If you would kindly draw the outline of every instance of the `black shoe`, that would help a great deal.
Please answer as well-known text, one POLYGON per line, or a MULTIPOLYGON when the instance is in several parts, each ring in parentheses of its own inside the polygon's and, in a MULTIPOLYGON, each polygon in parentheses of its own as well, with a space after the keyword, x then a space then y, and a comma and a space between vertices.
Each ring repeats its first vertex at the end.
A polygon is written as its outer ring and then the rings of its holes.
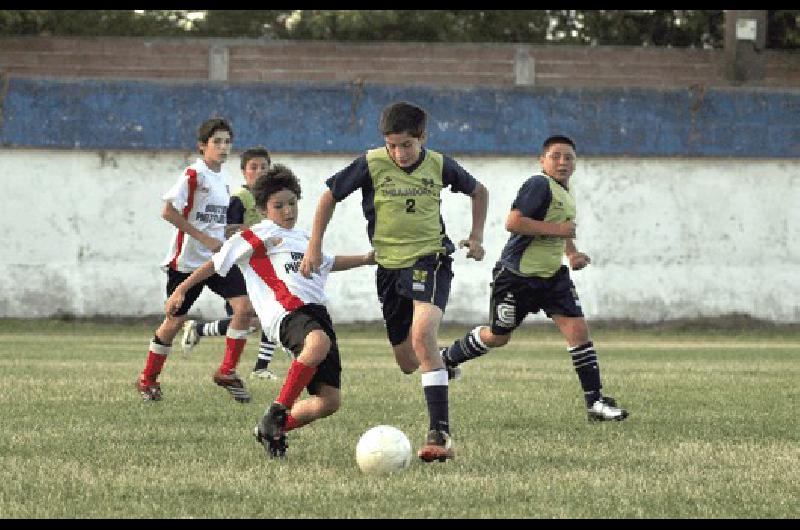
POLYGON ((449 348, 445 347, 441 347, 439 351, 440 355, 441 356, 448 374, 448 380, 457 380, 461 379, 462 375, 462 370, 457 364, 453 364, 449 359, 446 354, 449 348))
POLYGON ((258 442, 262 444, 269 455, 273 458, 278 457, 283 458, 287 447, 284 429, 288 413, 286 407, 277 402, 272 404, 257 426, 254 433, 258 442))
POLYGON ((258 443, 262 445, 270 458, 285 458, 286 450, 288 446, 285 433, 276 439, 266 438, 260 431, 260 425, 256 425, 254 431, 254 435, 258 443))

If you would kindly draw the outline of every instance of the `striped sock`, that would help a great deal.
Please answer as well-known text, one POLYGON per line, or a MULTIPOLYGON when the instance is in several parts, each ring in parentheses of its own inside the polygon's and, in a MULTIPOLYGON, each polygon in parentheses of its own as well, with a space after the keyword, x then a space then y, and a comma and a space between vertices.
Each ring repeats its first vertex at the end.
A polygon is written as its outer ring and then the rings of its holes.
POLYGON ((483 343, 480 337, 480 331, 483 326, 478 326, 465 335, 463 338, 457 340, 443 353, 446 363, 450 366, 458 365, 466 361, 486 354, 491 349, 483 343))
POLYGON ((198 335, 203 336, 221 336, 226 335, 228 329, 231 321, 231 319, 229 318, 202 323, 204 324, 197 326, 198 335))
POLYGON ((596 401, 602 397, 601 390, 602 387, 597 356, 592 341, 580 345, 569 349, 570 354, 581 385, 584 392, 587 407, 589 407, 596 401))
POLYGON ((259 351, 253 371, 266 369, 271 361, 273 357, 276 348, 276 344, 268 339, 262 331, 259 347, 259 351))

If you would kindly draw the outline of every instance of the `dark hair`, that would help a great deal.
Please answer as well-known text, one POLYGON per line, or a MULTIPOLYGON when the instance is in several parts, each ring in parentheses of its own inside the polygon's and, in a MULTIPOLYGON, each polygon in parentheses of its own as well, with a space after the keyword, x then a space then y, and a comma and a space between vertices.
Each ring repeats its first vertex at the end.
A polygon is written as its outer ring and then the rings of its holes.
POLYGON ((265 209, 266 204, 272 195, 282 190, 287 189, 295 193, 298 199, 301 199, 301 189, 299 181, 292 171, 288 167, 281 164, 276 164, 265 174, 261 175, 257 178, 252 190, 257 208, 265 209))
POLYGON ((423 109, 408 102, 401 101, 392 104, 386 107, 382 112, 379 124, 379 131, 382 136, 393 134, 397 134, 406 133, 415 138, 421 138, 426 128, 427 115, 423 109))
POLYGON ((232 128, 228 121, 222 118, 212 118, 204 121, 199 127, 197 133, 197 141, 202 144, 206 144, 217 130, 224 130, 228 132, 232 138, 234 137, 232 128))
POLYGON ((542 154, 546 153, 551 145, 556 144, 567 144, 571 146, 575 151, 576 149, 575 143, 568 137, 561 135, 554 135, 547 138, 544 142, 542 146, 542 154))
POLYGON ((271 165, 271 159, 268 150, 264 147, 258 146, 246 150, 242 153, 241 158, 241 169, 244 170, 246 166, 248 161, 254 158, 262 157, 266 159, 268 166, 271 165))

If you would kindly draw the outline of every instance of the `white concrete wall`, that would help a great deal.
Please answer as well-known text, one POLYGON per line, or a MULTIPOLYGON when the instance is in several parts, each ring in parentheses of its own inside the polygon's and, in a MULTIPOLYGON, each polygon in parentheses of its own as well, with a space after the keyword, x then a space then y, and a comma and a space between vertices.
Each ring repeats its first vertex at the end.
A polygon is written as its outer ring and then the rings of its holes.
MULTIPOLYGON (((777 322, 800 322, 800 160, 610 159, 581 159, 572 182, 578 204, 578 247, 592 256, 592 266, 573 274, 588 319, 628 318, 642 322, 741 313, 777 322)), ((66 313, 80 316, 157 314, 163 309, 165 276, 157 267, 166 252, 171 227, 160 218, 161 196, 195 155, 187 152, 98 152, 0 149, 1 187, 7 206, 0 238, 0 317, 39 317, 66 313)), ((489 188, 491 197, 486 232, 487 259, 480 263, 465 260, 464 251, 456 253, 454 284, 445 321, 477 323, 487 319, 490 271, 506 240, 504 219, 520 184, 538 168, 533 157, 455 157, 489 188)), ((333 274, 329 283, 330 309, 336 321, 380 320, 380 312, 374 288, 374 268, 364 268, 333 274)), ((338 155, 290 155, 274 153, 274 161, 288 164, 300 176, 304 191, 299 226, 308 228, 325 179, 349 163, 358 153, 338 155)), ((369 249, 358 193, 338 206, 324 244, 327 252, 360 253, 369 249)), ((469 233, 470 207, 467 196, 445 192, 443 213, 449 234, 456 242, 469 233)), ((223 314, 223 304, 212 294, 204 294, 191 313, 210 318, 223 314)), ((225 166, 233 185, 239 182, 238 158, 225 166)))

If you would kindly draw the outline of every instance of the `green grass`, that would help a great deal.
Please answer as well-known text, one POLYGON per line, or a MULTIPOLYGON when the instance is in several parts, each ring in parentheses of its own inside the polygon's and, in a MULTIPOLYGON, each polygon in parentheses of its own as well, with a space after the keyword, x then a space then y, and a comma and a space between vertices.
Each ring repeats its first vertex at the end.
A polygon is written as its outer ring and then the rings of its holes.
MULTIPOLYGON (((252 428, 278 391, 278 384, 260 381, 249 384, 255 403, 240 406, 209 379, 223 352, 221 339, 205 339, 188 359, 176 352, 168 361, 161 379, 166 398, 160 403, 143 403, 132 386, 143 365, 152 324, 0 320, 0 405, 3 411, 0 433, 0 518, 797 518, 800 514, 800 424, 796 410, 800 369, 800 332, 753 329, 745 333, 600 329, 594 333, 606 389, 632 412, 628 422, 592 425, 586 421, 580 389, 564 346, 553 326, 535 326, 520 333, 510 345, 464 367, 465 378, 450 386, 451 420, 458 455, 453 462, 426 464, 416 461, 402 474, 380 477, 364 476, 356 467, 354 449, 359 437, 368 427, 386 422, 404 430, 417 450, 428 426, 419 375, 402 376, 379 326, 341 326, 339 332, 343 363, 343 407, 333 416, 291 433, 287 460, 271 461, 251 437, 252 428)), ((254 360, 257 343, 253 335, 239 370, 246 374, 254 360)), ((272 366, 283 376, 289 363, 279 351, 272 366)), ((456 326, 442 331, 442 343, 463 330, 456 326)))

